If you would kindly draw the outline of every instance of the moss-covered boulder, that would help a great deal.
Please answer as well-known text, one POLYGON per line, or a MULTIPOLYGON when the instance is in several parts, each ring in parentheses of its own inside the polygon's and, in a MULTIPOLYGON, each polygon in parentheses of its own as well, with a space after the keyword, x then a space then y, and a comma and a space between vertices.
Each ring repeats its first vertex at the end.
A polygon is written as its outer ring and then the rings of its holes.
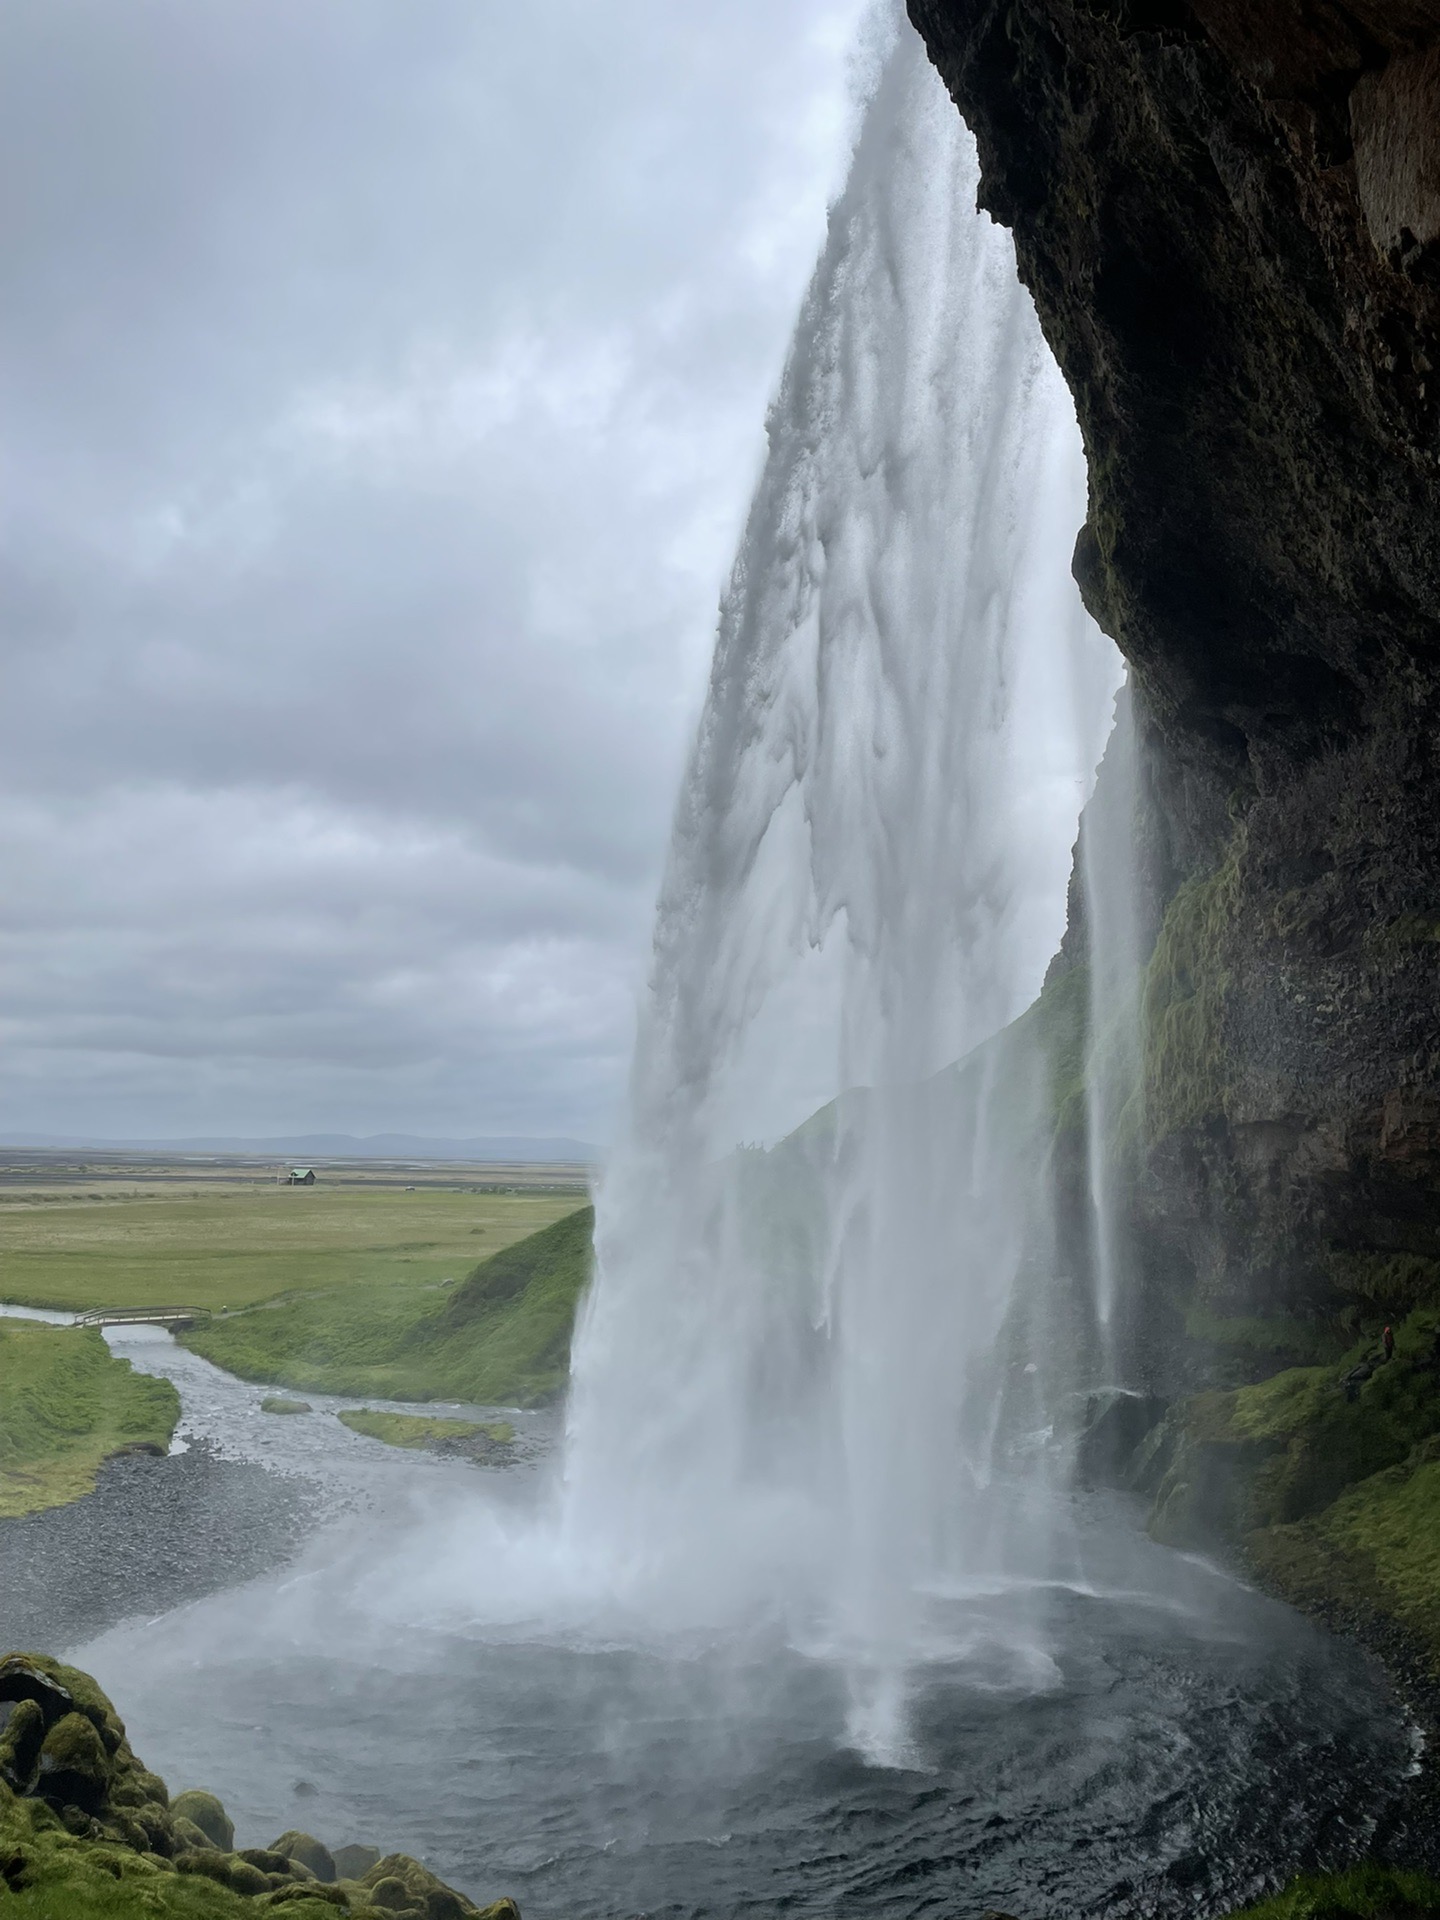
POLYGON ((191 1789, 178 1796, 171 1804, 172 1816, 188 1821, 204 1835, 210 1846, 222 1852, 229 1852, 234 1846, 234 1826, 218 1797, 204 1791, 191 1789))
MULTIPOLYGON (((318 1838, 292 1829, 269 1848, 235 1848, 234 1824, 216 1795, 192 1789, 171 1800, 164 1782, 136 1759, 114 1707, 89 1676, 44 1655, 12 1654, 0 1661, 0 1893, 38 1891, 37 1914, 121 1920, 243 1920, 260 1912, 310 1920, 343 1911, 352 1920, 464 1920, 480 1910, 407 1855, 380 1856, 372 1846, 341 1849, 346 1875, 318 1838)), ((519 1920, 511 1902, 486 1910, 493 1920, 519 1920)))
MULTIPOLYGON (((449 1888, 419 1862, 402 1853, 383 1856, 361 1880, 375 1906, 400 1920, 465 1920, 482 1912, 473 1903, 449 1888)), ((502 1901, 484 1911, 495 1920, 507 1920, 511 1911, 519 1918, 512 1902, 502 1901)))
POLYGON ((360 1881, 381 1858, 380 1848, 357 1843, 351 1843, 336 1849, 333 1856, 335 1872, 337 1879, 360 1881))
POLYGON ((41 1707, 35 1700, 23 1699, 19 1701, 0 1702, 0 1760, 0 1777, 13 1791, 25 1791, 35 1774, 45 1734, 45 1718, 41 1707))
POLYGON ((49 1799, 94 1813, 104 1805, 111 1784, 112 1762, 92 1721, 82 1713, 74 1710, 61 1716, 46 1732, 38 1758, 38 1791, 49 1799))
MULTIPOLYGON (((321 1883, 330 1884, 338 1879, 336 1859, 320 1841, 310 1834, 297 1830, 288 1830, 272 1843, 271 1851, 303 1866, 321 1883)), ((361 1871, 365 1871, 373 1861, 368 1861, 361 1871)))

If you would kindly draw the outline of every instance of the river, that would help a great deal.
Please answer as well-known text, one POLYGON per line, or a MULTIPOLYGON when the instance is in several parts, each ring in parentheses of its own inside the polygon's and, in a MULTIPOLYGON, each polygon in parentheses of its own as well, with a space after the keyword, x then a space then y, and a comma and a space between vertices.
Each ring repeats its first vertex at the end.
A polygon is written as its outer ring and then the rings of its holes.
MULTIPOLYGON (((137 1750, 172 1783, 216 1790, 236 1819, 241 1844, 262 1844, 287 1826, 411 1851, 478 1899, 513 1893, 529 1920, 774 1913, 904 1916, 1003 1909, 1030 1919, 1065 1913, 1195 1914, 1230 1906, 1308 1864, 1343 1860, 1363 1847, 1414 1764, 1414 1735, 1367 1659, 1201 1561, 1153 1546, 1124 1502, 1088 1497, 1034 1531, 1050 1561, 998 1585, 933 1594, 933 1648, 907 1678, 910 1751, 882 1766, 857 1751, 853 1667, 794 1623, 752 1618, 725 1631, 670 1631, 613 1603, 584 1605, 584 1569, 556 1567, 545 1544, 553 1466, 542 1456, 506 1472, 390 1449, 341 1428, 322 1395, 309 1416, 261 1415, 262 1390, 234 1380, 151 1329, 110 1334, 136 1366, 174 1379, 185 1407, 180 1435, 310 1481, 330 1518, 284 1570, 156 1618, 133 1620, 71 1652, 119 1701, 137 1750)), ((511 1414, 540 1456, 552 1419, 511 1414)))

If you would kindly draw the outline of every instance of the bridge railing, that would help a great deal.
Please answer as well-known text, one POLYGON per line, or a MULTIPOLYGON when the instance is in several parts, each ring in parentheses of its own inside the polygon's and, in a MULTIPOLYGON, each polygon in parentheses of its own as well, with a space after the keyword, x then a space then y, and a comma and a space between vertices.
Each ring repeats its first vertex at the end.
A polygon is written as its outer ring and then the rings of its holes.
POLYGON ((92 1309, 77 1315, 75 1324, 82 1326, 108 1326, 134 1324, 176 1325, 191 1323, 211 1317, 211 1309, 189 1306, 158 1306, 150 1307, 92 1309))

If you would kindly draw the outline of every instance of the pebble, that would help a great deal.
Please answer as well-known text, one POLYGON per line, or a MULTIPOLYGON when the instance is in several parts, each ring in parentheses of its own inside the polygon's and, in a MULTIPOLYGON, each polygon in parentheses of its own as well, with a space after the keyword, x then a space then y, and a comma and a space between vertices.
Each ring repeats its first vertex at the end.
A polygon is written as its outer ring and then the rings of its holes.
POLYGON ((0 1522, 0 1649, 24 1648, 60 1655, 132 1616, 159 1613, 255 1577, 291 1559, 320 1519, 320 1489, 251 1463, 223 1459, 203 1441, 191 1441, 187 1451, 163 1457, 123 1455, 102 1466, 94 1491, 75 1503, 0 1522))

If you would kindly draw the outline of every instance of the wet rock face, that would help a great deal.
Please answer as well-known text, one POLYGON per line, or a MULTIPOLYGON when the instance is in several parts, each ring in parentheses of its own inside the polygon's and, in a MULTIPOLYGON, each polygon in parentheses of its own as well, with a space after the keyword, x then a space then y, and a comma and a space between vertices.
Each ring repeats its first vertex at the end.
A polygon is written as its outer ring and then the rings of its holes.
POLYGON ((1312 9, 1244 0, 1141 0, 911 0, 910 12, 981 147, 983 204, 1014 232, 1020 266, 1074 395, 1089 454, 1093 500, 1076 567, 1093 611, 1134 664, 1146 702, 1174 746, 1228 784, 1264 786, 1375 720, 1400 686, 1431 694, 1440 650, 1440 582, 1435 531, 1440 423, 1440 154, 1440 2, 1312 9))
POLYGON ((1152 1264, 1181 1269, 1213 1313, 1399 1312, 1428 1282, 1416 1264, 1440 1261, 1440 257, 1440 0, 1280 0, 910 0, 910 14, 980 145, 983 205, 1014 231, 1020 268, 1074 396, 1090 462, 1090 507, 1075 566, 1088 605, 1131 662, 1146 762, 1145 876, 1172 935, 1147 1037, 1148 1161, 1135 1206, 1152 1264))

